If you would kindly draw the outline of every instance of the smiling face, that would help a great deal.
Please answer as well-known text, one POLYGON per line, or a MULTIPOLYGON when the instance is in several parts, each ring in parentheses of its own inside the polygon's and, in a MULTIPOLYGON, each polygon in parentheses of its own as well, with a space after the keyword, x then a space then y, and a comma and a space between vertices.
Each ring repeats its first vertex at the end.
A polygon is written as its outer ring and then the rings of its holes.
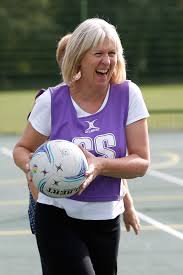
POLYGON ((81 77, 81 81, 87 83, 87 86, 94 86, 98 88, 104 88, 104 89, 108 88, 109 83, 111 79, 115 67, 117 63, 117 52, 116 48, 115 43, 107 38, 105 38, 103 42, 98 44, 95 48, 90 49, 85 55, 82 60, 80 64, 81 77))

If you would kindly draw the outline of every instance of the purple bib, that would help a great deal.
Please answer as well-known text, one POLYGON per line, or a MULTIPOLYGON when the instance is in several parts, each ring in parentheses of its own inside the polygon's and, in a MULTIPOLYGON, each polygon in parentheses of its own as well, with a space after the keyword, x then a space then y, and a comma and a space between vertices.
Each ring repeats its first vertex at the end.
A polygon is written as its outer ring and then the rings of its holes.
MULTIPOLYGON (((60 85, 50 88, 51 98, 51 133, 50 140, 63 139, 71 141, 76 144, 80 144, 96 156, 111 158, 118 158, 126 156, 126 139, 125 132, 129 101, 129 85, 127 80, 123 84, 112 84, 110 88, 108 101, 102 110, 86 117, 78 118, 70 96, 69 87, 66 85, 60 85)), ((86 189, 81 195, 75 195, 69 198, 71 199, 81 201, 114 201, 120 199, 120 185, 121 179, 104 176, 98 176, 86 189)))

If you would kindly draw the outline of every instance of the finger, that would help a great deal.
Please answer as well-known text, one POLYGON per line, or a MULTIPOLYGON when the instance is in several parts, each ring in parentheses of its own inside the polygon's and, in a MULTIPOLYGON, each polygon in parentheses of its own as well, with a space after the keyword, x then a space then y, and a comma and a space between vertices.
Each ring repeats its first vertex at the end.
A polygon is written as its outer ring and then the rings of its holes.
POLYGON ((89 153, 82 145, 78 145, 78 146, 85 155, 86 157, 89 153))
POLYGON ((26 167, 27 172, 31 171, 30 170, 30 166, 29 163, 26 163, 25 167, 26 167))
POLYGON ((91 182, 93 178, 93 175, 90 175, 81 186, 79 191, 78 194, 79 195, 83 194, 82 193, 88 186, 91 182))
POLYGON ((91 157, 92 155, 93 157, 92 153, 87 150, 87 149, 80 145, 77 146, 82 150, 82 151, 86 157, 87 158, 91 157))
POLYGON ((130 232, 130 224, 129 223, 125 223, 125 227, 127 232, 130 232))
POLYGON ((30 171, 27 173, 27 178, 29 182, 32 182, 32 177, 30 171))
POLYGON ((137 226, 133 226, 134 231, 137 236, 139 231, 137 226))
POLYGON ((80 144, 78 144, 78 146, 83 152, 87 150, 80 144))
POLYGON ((86 189, 89 184, 87 181, 86 183, 82 184, 78 193, 78 195, 81 195, 85 189, 86 189))
POLYGON ((90 164, 87 171, 85 173, 86 176, 89 177, 90 177, 90 174, 91 176, 94 172, 94 165, 92 164, 90 164))
POLYGON ((138 235, 140 231, 140 223, 138 221, 133 225, 135 226, 132 226, 136 235, 138 235))

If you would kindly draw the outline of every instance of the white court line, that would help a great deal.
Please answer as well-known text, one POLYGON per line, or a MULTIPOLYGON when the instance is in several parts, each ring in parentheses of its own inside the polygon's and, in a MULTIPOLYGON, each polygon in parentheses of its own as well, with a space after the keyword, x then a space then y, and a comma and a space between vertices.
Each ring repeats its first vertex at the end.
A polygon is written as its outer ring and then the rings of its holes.
POLYGON ((25 186, 26 178, 17 178, 15 179, 0 179, 0 185, 12 185, 10 184, 16 185, 20 185, 24 184, 25 186))
POLYGON ((151 170, 148 172, 148 176, 149 174, 150 176, 163 179, 163 180, 168 182, 177 184, 178 185, 183 186, 183 180, 180 178, 173 176, 170 175, 166 173, 160 172, 156 170, 151 170))
MULTIPOLYGON (((154 196, 138 197, 134 197, 134 201, 137 202, 144 202, 149 201, 147 202, 166 201, 171 201, 183 200, 183 196, 182 195, 180 196, 157 196, 159 197, 154 196)), ((27 199, 25 200, 0 200, 0 206, 11 206, 22 205, 26 205, 28 204, 28 200, 27 199)))
POLYGON ((12 206, 23 205, 28 205, 28 200, 7 200, 5 201, 0 201, 0 206, 11 206, 14 205, 12 206))
POLYGON ((142 214, 144 213, 137 212, 140 219, 160 229, 165 232, 170 234, 171 235, 180 239, 183 240, 183 233, 180 232, 176 230, 171 228, 171 227, 157 221, 151 218, 146 215, 142 214))
MULTIPOLYGON (((28 229, 25 229, 21 230, 0 230, 0 237, 13 236, 11 237, 17 236, 21 236, 32 235, 31 231, 28 229)), ((158 228, 153 225, 145 225, 141 226, 141 231, 155 231, 160 229, 158 228)), ((181 224, 172 224, 171 226, 175 228, 179 228, 182 229, 183 227, 183 225, 181 224)), ((122 225, 121 230, 126 232, 126 230, 124 226, 123 227, 122 225)))
POLYGON ((135 196, 133 197, 135 202, 159 202, 166 201, 164 202, 168 201, 166 202, 175 201, 183 201, 183 194, 181 195, 156 195, 150 196, 152 195, 148 196, 149 195, 142 196, 144 195, 140 196, 135 196))
MULTIPOLYGON (((8 184, 6 183, 10 184, 14 183, 19 184, 24 184, 25 182, 25 178, 20 178, 22 179, 18 179, 14 180, 16 179, 6 180, 0 180, 0 185, 3 184, 8 184)), ((13 159, 13 151, 10 149, 6 147, 1 147, 0 150, 1 153, 6 156, 12 159, 13 159)))
MULTIPOLYGON (((23 178, 19 179, 14 179, 6 180, 8 179, 0 180, 0 185, 3 184, 15 184, 13 183, 19 184, 23 184, 25 183, 25 179, 23 178)), ((13 159, 13 155, 12 150, 6 147, 1 147, 0 150, 1 153, 6 156, 12 159, 13 159)))
MULTIPOLYGON (((161 223, 147 216, 142 213, 138 212, 139 218, 148 223, 162 230, 163 231, 168 233, 182 240, 183 240, 183 233, 171 228, 171 227, 161 223)), ((174 176, 169 175, 165 173, 160 172, 155 170, 151 170, 147 173, 151 176, 155 177, 160 178, 169 182, 177 184, 181 186, 183 186, 183 180, 174 176)), ((2 147, 0 150, 3 154, 12 158, 12 151, 9 149, 5 147, 2 147)), ((20 236, 22 233, 21 231, 20 236)), ((27 232, 26 232, 26 233, 30 234, 27 232)), ((4 233, 6 234, 5 231, 4 233)))
POLYGON ((171 152, 163 152, 157 155, 163 157, 167 158, 166 159, 165 161, 162 161, 154 163, 151 164, 151 169, 155 170, 158 169, 158 170, 162 169, 166 169, 174 166, 178 164, 176 163, 179 163, 181 158, 180 157, 179 155, 171 152))
POLYGON ((0 231, 0 236, 19 236, 32 235, 31 231, 29 230, 5 230, 7 231, 3 230, 5 231, 0 231))
MULTIPOLYGON (((182 240, 183 240, 183 233, 180 232, 172 228, 171 227, 157 221, 147 216, 142 213, 138 212, 139 218, 148 223, 162 230, 163 231, 168 233, 182 240)), ((165 181, 169 181, 167 182, 173 183, 178 185, 183 186, 183 180, 177 177, 169 175, 170 174, 160 172, 155 170, 150 170, 148 173, 149 175, 154 177, 163 179, 165 181)))

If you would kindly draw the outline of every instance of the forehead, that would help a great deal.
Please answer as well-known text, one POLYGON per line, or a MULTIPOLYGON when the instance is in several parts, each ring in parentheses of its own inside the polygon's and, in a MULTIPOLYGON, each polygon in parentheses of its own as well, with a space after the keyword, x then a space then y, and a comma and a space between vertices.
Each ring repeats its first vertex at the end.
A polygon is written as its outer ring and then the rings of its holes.
POLYGON ((92 48, 92 50, 96 50, 109 49, 116 49, 116 44, 114 40, 109 38, 106 38, 102 41, 101 41, 96 45, 92 48))

